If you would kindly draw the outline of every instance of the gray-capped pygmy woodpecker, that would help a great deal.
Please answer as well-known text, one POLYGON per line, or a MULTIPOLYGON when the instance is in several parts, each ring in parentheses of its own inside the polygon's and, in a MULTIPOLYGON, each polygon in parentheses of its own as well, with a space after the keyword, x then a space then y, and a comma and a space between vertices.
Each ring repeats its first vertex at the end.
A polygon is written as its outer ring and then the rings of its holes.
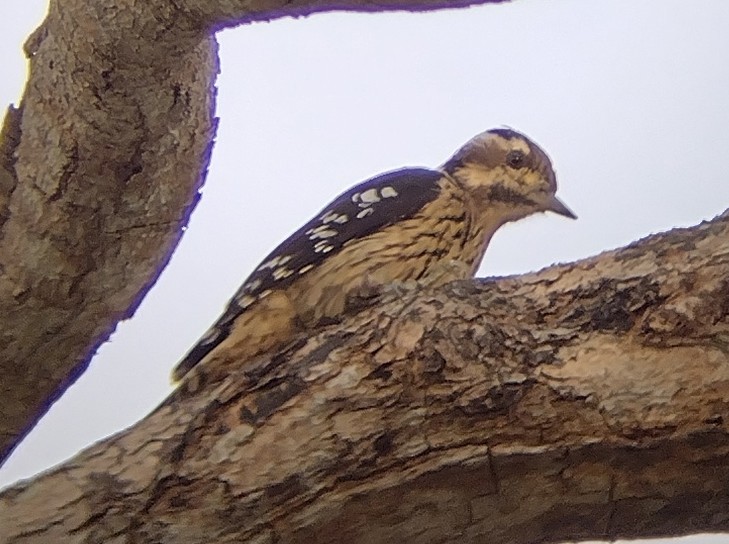
POLYGON ((302 332, 335 319, 344 311, 348 298, 365 289, 414 280, 427 286, 437 286, 453 280, 471 278, 476 272, 491 238, 500 226, 538 212, 550 211, 569 218, 577 217, 556 195, 556 178, 550 159, 542 149, 524 135, 510 129, 500 128, 484 132, 471 139, 438 169, 406 168, 379 175, 357 185, 342 194, 271 252, 243 283, 220 318, 173 370, 173 379, 177 381, 200 363, 212 366, 244 363, 251 358, 285 344, 302 332))

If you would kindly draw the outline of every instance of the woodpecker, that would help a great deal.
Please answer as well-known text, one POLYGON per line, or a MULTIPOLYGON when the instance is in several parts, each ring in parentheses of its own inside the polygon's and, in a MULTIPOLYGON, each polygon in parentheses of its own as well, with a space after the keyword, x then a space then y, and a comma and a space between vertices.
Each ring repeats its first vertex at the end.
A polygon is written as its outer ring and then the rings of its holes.
POLYGON ((299 335, 341 316, 350 297, 395 283, 414 281, 432 287, 454 280, 472 278, 476 272, 491 238, 500 226, 538 212, 550 211, 572 219, 577 217, 556 195, 556 177, 550 159, 542 149, 523 134, 508 128, 496 128, 474 136, 438 169, 406 168, 379 175, 357 185, 340 195, 313 218, 271 252, 243 283, 220 318, 178 364, 173 372, 173 380, 178 381, 196 366, 241 364, 254 357, 283 346, 299 335))

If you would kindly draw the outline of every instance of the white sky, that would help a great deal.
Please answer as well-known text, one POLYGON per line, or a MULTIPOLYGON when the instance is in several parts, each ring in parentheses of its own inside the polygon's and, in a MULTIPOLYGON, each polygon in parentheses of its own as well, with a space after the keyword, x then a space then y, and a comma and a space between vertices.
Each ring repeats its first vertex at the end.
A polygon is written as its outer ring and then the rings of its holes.
MULTIPOLYGON (((480 275, 513 274, 587 256, 675 226, 689 226, 729 208, 729 3, 725 0, 616 0, 599 2, 519 0, 514 3, 447 12, 375 15, 332 14, 257 24, 221 33, 222 73, 218 82, 220 128, 204 195, 171 262, 132 320, 125 322, 99 352, 88 371, 51 410, 0 471, 0 486, 37 473, 144 416, 169 393, 168 371, 218 315, 236 288, 265 254, 345 188, 383 171, 409 165, 437 166, 475 133, 504 124, 525 132, 547 150, 556 165, 561 198, 581 217, 575 222, 548 214, 504 227, 490 246, 480 275)), ((27 71, 19 46, 41 18, 46 1, 25 0, 0 17, 0 50, 3 60, 0 106, 18 100, 27 71)), ((694 544, 729 543, 729 536, 701 536, 686 540, 694 544)))

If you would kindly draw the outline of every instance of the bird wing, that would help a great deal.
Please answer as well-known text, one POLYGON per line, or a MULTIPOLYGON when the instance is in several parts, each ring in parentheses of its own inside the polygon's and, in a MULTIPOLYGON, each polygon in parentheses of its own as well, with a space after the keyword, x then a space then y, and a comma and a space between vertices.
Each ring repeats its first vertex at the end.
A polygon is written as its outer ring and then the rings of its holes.
POLYGON ((419 168, 407 168, 379 175, 363 182, 341 194, 313 218, 273 250, 242 284, 219 319, 178 364, 173 371, 173 379, 177 381, 216 347, 228 336, 235 320, 253 304, 273 291, 285 289, 326 260, 332 258, 350 241, 361 239, 390 225, 413 216, 429 202, 437 197, 439 190, 439 182, 443 176, 442 172, 419 168))

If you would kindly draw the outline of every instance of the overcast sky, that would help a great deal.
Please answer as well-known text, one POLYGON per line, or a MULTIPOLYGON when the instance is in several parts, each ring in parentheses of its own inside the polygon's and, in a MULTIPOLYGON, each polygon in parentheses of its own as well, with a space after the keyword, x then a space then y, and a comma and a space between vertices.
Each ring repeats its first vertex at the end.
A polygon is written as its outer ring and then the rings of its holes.
MULTIPOLYGON (((593 255, 652 233, 709 219, 729 207, 729 3, 725 0, 618 0, 595 2, 576 0, 520 0, 513 3, 437 13, 368 15, 330 14, 243 27, 220 34, 222 70, 218 83, 220 127, 204 194, 180 247, 132 320, 125 322, 101 349, 88 370, 53 408, 0 471, 0 486, 37 473, 144 416, 169 393, 169 370, 215 319, 237 287, 264 255, 344 189, 377 173, 404 166, 437 166, 474 134, 504 124, 524 132, 548 151, 557 169, 560 197, 580 216, 577 222, 546 214, 509 225, 497 234, 487 253, 480 275, 514 274, 593 255)), ((0 80, 0 105, 17 101, 27 72, 20 45, 42 16, 46 1, 28 0, 4 11, 0 24, 3 76, 0 80)), ((727 542, 728 536, 691 538, 694 544, 727 542)))

